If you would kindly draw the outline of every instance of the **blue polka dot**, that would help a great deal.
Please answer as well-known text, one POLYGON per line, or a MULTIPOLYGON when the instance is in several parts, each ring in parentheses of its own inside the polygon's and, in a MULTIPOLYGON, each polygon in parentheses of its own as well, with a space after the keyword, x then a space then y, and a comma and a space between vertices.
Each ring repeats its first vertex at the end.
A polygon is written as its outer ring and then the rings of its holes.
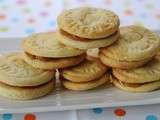
POLYGON ((154 115, 148 115, 146 118, 146 120, 158 120, 158 118, 154 115))
POLYGON ((2 115, 3 120, 12 120, 13 115, 9 113, 5 114, 2 115))
POLYGON ((147 18, 147 14, 145 13, 143 13, 139 15, 143 18, 147 18))
POLYGON ((4 2, 6 0, 0 0, 0 2, 4 2))
POLYGON ((30 34, 36 31, 32 28, 29 28, 25 30, 25 33, 30 34))
POLYGON ((93 111, 95 114, 101 114, 103 111, 103 109, 101 108, 94 108, 93 111))
POLYGON ((15 17, 14 16, 11 20, 13 21, 11 22, 18 22, 19 20, 19 18, 15 17))
POLYGON ((49 26, 55 26, 56 25, 56 21, 50 21, 49 24, 49 26))

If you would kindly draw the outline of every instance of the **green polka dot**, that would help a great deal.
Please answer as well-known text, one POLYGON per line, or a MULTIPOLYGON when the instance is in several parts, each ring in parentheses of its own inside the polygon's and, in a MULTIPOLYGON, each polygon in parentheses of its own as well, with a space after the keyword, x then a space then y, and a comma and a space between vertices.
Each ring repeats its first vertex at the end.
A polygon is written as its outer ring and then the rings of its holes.
POLYGON ((5 6, 0 6, 0 9, 3 10, 7 10, 8 8, 8 6, 7 6, 3 5, 5 6))
POLYGON ((147 4, 144 6, 148 9, 153 9, 154 7, 154 5, 152 4, 147 4))
POLYGON ((0 27, 0 32, 6 32, 10 29, 8 27, 0 27))
POLYGON ((131 1, 125 1, 124 4, 125 7, 129 7, 131 3, 129 2, 131 1))
POLYGON ((22 12, 23 10, 23 13, 30 13, 31 11, 31 9, 27 8, 23 8, 22 12))

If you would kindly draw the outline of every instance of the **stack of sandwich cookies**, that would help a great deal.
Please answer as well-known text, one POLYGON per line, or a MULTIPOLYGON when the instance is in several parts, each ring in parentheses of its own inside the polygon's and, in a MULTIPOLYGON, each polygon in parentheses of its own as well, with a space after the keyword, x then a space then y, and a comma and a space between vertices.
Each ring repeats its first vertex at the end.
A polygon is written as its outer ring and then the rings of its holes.
POLYGON ((120 24, 118 16, 114 13, 110 11, 105 10, 105 9, 96 8, 84 7, 80 7, 82 8, 78 8, 67 10, 63 12, 58 16, 58 21, 57 19, 59 30, 57 33, 59 37, 60 42, 68 46, 75 47, 73 48, 86 49, 97 48, 109 46, 117 40, 119 36, 119 24, 120 24))
POLYGON ((72 90, 78 90, 80 91, 92 89, 108 83, 112 80, 113 84, 120 89, 133 92, 146 92, 155 90, 160 88, 160 51, 159 53, 160 40, 158 36, 149 30, 143 27, 133 25, 119 28, 120 22, 118 16, 114 13, 105 9, 88 7, 82 7, 73 9, 66 10, 59 15, 57 21, 59 29, 55 32, 47 32, 34 34, 25 38, 22 43, 22 47, 25 53, 13 53, 0 57, 0 95, 13 99, 25 100, 37 98, 45 95, 54 89, 54 79, 60 78, 62 85, 66 88, 72 90), (59 69, 58 76, 55 76, 55 69, 59 69), (109 66, 112 68, 112 75, 110 75, 109 66))
POLYGON ((74 90, 87 90, 92 89, 104 84, 109 81, 109 73, 106 73, 106 72, 108 69, 108 67, 106 67, 98 60, 88 60, 86 59, 85 61, 78 65, 70 68, 64 69, 62 70, 61 74, 63 77, 63 83, 62 83, 67 89, 74 90))
POLYGON ((142 66, 154 57, 158 51, 160 43, 159 37, 155 34, 149 30, 143 27, 135 26, 132 25, 132 26, 121 27, 120 30, 121 35, 118 41, 114 44, 108 47, 100 48, 100 58, 102 62, 108 66, 115 68, 124 69, 130 69, 142 66))
POLYGON ((52 32, 47 32, 49 33, 40 33, 32 35, 28 37, 23 41, 22 46, 25 52, 23 56, 25 61, 29 64, 36 68, 45 69, 50 69, 50 70, 54 69, 63 68, 71 66, 78 64, 84 60, 86 55, 84 50, 82 50, 75 48, 69 47, 60 43, 57 37, 56 33, 52 32))
POLYGON ((52 91, 54 87, 54 77, 55 71, 51 71, 36 69, 26 63, 22 58, 22 54, 20 53, 10 53, 10 54, 2 56, 0 59, 0 95, 8 98, 21 100, 25 100, 37 98, 45 95, 52 91))
POLYGON ((116 69, 113 69, 113 74, 114 76, 112 80, 115 86, 116 86, 121 89, 128 91, 135 92, 147 92, 155 90, 160 88, 160 59, 154 58, 148 63, 144 66, 137 68, 129 70, 116 69))

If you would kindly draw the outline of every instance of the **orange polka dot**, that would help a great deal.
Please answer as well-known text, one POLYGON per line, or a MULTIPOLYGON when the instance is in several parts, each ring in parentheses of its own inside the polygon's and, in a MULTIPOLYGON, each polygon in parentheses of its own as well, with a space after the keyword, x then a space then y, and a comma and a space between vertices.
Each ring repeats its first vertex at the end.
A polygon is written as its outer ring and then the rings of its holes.
POLYGON ((36 116, 33 114, 27 114, 24 116, 24 120, 36 120, 36 116))
POLYGON ((115 109, 114 112, 115 115, 121 117, 126 115, 126 111, 124 109, 118 108, 119 109, 115 109))
POLYGON ((2 14, 1 16, 0 14, 0 20, 4 20, 6 17, 6 16, 2 14))

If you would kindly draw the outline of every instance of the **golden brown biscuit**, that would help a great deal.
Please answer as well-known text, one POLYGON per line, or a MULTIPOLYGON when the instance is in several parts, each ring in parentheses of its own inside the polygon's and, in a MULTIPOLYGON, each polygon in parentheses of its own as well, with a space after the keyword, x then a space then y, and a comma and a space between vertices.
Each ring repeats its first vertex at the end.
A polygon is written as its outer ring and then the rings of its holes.
POLYGON ((85 82, 78 83, 69 81, 67 80, 63 80, 62 84, 63 84, 65 88, 72 90, 75 90, 80 91, 92 89, 100 86, 108 82, 109 82, 109 74, 108 73, 99 78, 93 81, 85 82))
POLYGON ((58 17, 57 21, 58 23, 58 27, 63 30, 71 34, 84 38, 94 39, 107 37, 114 33, 114 32, 118 30, 119 25, 119 23, 120 25, 118 16, 114 13, 110 11, 103 9, 99 8, 85 7, 79 7, 81 8, 76 8, 68 10, 63 11, 58 17))
POLYGON ((84 54, 77 56, 73 57, 61 58, 47 58, 39 57, 26 53, 24 53, 23 56, 24 60, 29 64, 36 68, 44 69, 49 70, 63 68, 70 67, 78 64, 84 60, 86 56, 86 54, 84 54))
POLYGON ((29 87, 20 87, 12 86, 5 84, 1 82, 0 83, 0 92, 1 90, 0 94, 1 96, 11 99, 22 100, 26 100, 35 99, 43 96, 46 95, 52 91, 54 87, 54 81, 52 80, 42 85, 29 87))
POLYGON ((158 81, 148 83, 142 84, 131 84, 125 83, 120 81, 115 78, 113 78, 112 81, 115 86, 120 89, 130 92, 148 92, 153 91, 159 89, 160 89, 160 80, 158 81))
POLYGON ((95 39, 89 40, 87 38, 87 40, 83 38, 78 38, 78 39, 73 37, 69 37, 63 34, 58 31, 57 34, 58 38, 59 36, 59 41, 64 44, 68 46, 69 46, 79 49, 85 49, 83 50, 88 49, 97 48, 104 47, 108 46, 115 42, 117 40, 118 40, 120 33, 119 35, 119 31, 117 31, 113 34, 107 37, 99 39, 95 39))
POLYGON ((113 69, 113 73, 115 77, 123 82, 130 83, 146 83, 150 82, 159 81, 160 79, 160 60, 155 58, 156 59, 151 60, 150 62, 143 66, 138 68, 128 70, 116 69, 117 68, 113 69))
POLYGON ((55 58, 70 57, 77 56, 85 53, 85 51, 78 49, 67 46, 60 43, 59 42, 58 38, 56 34, 57 33, 51 32, 47 32, 49 33, 40 33, 34 34, 24 39, 22 43, 23 50, 26 52, 36 56, 43 57, 55 58))
POLYGON ((98 60, 86 60, 80 64, 76 66, 71 67, 66 69, 63 69, 61 74, 62 74, 63 77, 68 80, 74 82, 86 82, 94 80, 100 77, 105 73, 108 68, 109 67, 107 67, 104 65, 97 59, 98 60))
POLYGON ((22 54, 20 53, 9 53, 11 54, 4 55, 0 57, 0 82, 2 82, 9 85, 14 86, 35 86, 43 84, 51 80, 55 75, 55 71, 50 71, 38 69, 35 68, 26 63, 22 58, 22 54))
POLYGON ((106 57, 102 52, 101 54, 100 52, 99 57, 102 62, 102 63, 106 65, 114 68, 125 69, 131 69, 139 67, 147 63, 151 58, 139 61, 122 61, 111 58, 110 59, 107 55, 106 57))
MULTIPOLYGON (((112 58, 113 60, 125 62, 132 62, 137 61, 149 60, 153 57, 155 56, 158 51, 160 43, 160 40, 158 36, 152 32, 145 28, 137 26, 135 26, 131 25, 133 26, 128 26, 120 28, 120 31, 121 35, 118 41, 114 44, 108 47, 102 48, 100 49, 100 53, 104 53, 102 54, 108 57, 108 58, 112 58)), ((141 67, 141 64, 140 65, 141 67)))

